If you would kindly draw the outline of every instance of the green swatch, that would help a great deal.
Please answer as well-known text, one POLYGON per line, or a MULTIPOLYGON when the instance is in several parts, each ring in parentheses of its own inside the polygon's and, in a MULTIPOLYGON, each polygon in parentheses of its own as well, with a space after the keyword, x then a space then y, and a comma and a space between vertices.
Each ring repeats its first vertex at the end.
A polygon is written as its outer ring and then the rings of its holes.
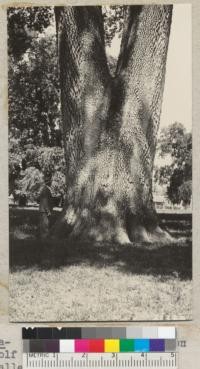
POLYGON ((134 350, 134 340, 132 339, 123 339, 121 340, 120 341, 120 352, 133 352, 134 350))

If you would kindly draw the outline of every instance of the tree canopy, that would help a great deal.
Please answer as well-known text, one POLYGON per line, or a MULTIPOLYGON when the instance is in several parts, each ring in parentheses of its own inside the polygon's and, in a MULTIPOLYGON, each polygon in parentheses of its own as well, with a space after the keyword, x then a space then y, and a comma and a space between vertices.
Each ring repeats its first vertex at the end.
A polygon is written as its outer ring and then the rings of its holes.
POLYGON ((106 45, 110 46, 112 41, 116 34, 120 37, 121 37, 123 29, 124 22, 125 8, 124 6, 103 6, 102 8, 102 12, 104 21, 105 39, 106 45))
POLYGON ((51 146, 58 145, 60 146, 57 127, 60 128, 60 119, 59 89, 58 72, 56 54, 56 41, 55 36, 46 36, 36 40, 33 39, 28 49, 21 60, 18 63, 13 56, 10 56, 9 61, 9 123, 11 131, 15 130, 19 130, 21 138, 27 144, 32 141, 34 144, 51 146))
POLYGON ((53 18, 53 9, 50 7, 9 7, 7 12, 8 26, 8 49, 9 55, 13 56, 18 59, 22 57, 22 56, 31 45, 33 40, 33 38, 37 38, 39 34, 43 32, 51 23, 53 18))
POLYGON ((185 206, 191 202, 192 188, 192 136, 191 132, 187 132, 184 126, 180 122, 176 122, 166 128, 162 128, 158 141, 158 150, 160 157, 166 158, 167 156, 171 158, 169 164, 162 165, 162 166, 156 169, 155 174, 156 181, 161 184, 167 184, 167 193, 168 197, 172 203, 177 204, 182 201, 185 206))

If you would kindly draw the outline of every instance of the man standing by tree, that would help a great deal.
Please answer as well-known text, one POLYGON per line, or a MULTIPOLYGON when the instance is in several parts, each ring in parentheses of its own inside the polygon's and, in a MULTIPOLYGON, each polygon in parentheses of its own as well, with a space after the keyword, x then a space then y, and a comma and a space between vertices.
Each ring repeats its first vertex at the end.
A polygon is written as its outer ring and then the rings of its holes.
POLYGON ((53 200, 50 185, 51 187, 51 174, 45 172, 44 177, 44 184, 41 190, 39 198, 39 202, 40 222, 40 235, 41 239, 45 239, 48 236, 50 227, 50 221, 52 213, 53 207, 53 200))

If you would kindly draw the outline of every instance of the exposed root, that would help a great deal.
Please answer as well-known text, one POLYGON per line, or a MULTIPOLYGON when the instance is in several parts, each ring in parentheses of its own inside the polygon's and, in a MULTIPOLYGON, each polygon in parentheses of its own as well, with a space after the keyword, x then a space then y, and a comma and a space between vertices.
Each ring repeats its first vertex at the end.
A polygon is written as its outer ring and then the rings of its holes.
POLYGON ((132 244, 125 229, 120 227, 120 228, 117 229, 116 236, 116 242, 121 245, 132 245, 132 244))
POLYGON ((75 227, 70 235, 70 238, 75 238, 76 240, 80 239, 81 241, 85 241, 90 242, 95 244, 98 243, 115 243, 121 245, 130 245, 132 244, 125 229, 118 227, 114 229, 108 224, 107 229, 102 229, 101 225, 94 225, 90 227, 88 226, 83 227, 83 226, 79 224, 79 225, 75 227))
POLYGON ((162 229, 157 225, 145 226, 133 221, 131 229, 127 230, 123 223, 116 214, 106 213, 98 217, 92 214, 90 210, 85 209, 76 213, 73 207, 69 207, 68 209, 63 210, 58 220, 51 230, 50 234, 50 238, 64 238, 71 241, 80 242, 103 243, 123 245, 129 245, 145 243, 157 246, 163 246, 175 243, 179 240, 171 236, 167 231, 162 229))
POLYGON ((158 226, 157 226, 153 229, 149 230, 145 227, 141 225, 139 225, 131 231, 131 240, 135 243, 143 243, 141 242, 152 244, 156 244, 156 246, 162 246, 169 245, 169 244, 177 242, 177 240, 170 235, 167 231, 162 229, 158 226))

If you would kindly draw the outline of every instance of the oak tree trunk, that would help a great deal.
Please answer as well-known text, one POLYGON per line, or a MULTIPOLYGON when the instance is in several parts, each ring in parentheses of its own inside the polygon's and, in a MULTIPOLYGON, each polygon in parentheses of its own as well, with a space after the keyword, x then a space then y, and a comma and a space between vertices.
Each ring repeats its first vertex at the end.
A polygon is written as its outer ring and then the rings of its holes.
POLYGON ((105 50, 103 19, 100 7, 68 7, 56 8, 60 72, 63 131, 66 162, 66 180, 67 188, 66 201, 61 219, 54 229, 59 233, 62 227, 70 227, 73 237, 90 238, 99 241, 115 241, 123 244, 141 238, 147 241, 153 241, 164 236, 159 227, 152 197, 152 173, 162 102, 168 45, 172 13, 172 6, 126 6, 126 16, 116 74, 113 79, 109 72, 105 50))

